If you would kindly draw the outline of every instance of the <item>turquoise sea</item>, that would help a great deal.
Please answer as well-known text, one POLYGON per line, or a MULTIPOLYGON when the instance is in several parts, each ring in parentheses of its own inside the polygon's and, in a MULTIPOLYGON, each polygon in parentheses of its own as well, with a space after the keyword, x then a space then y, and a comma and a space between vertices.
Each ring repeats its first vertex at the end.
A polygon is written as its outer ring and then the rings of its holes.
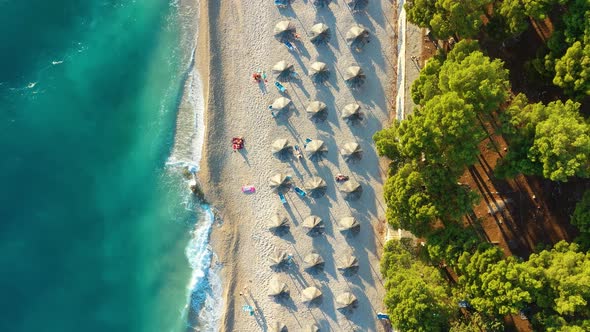
POLYGON ((189 306, 200 310, 215 291, 210 284, 213 276, 207 272, 211 254, 207 249, 210 215, 187 191, 187 185, 178 167, 170 165, 175 135, 177 109, 190 68, 194 20, 176 0, 0 0, 0 151, 2 155, 0 166, 0 256, 2 295, 0 314, 0 331, 20 332, 117 331, 186 331, 189 306))

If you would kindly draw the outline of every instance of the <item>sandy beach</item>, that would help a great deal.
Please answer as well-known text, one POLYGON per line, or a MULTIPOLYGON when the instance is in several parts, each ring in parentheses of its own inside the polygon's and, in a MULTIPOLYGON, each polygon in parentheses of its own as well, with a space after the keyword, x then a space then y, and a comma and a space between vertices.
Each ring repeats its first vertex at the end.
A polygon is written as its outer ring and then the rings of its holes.
POLYGON ((379 266, 385 206, 381 195, 385 168, 375 152, 372 135, 388 123, 391 110, 395 59, 392 44, 395 28, 392 4, 386 0, 370 1, 365 12, 352 13, 343 1, 334 1, 326 8, 316 9, 309 0, 297 0, 287 9, 278 10, 270 0, 234 1, 201 3, 200 27, 201 36, 197 56, 204 84, 206 105, 206 138, 199 176, 207 199, 215 207, 221 222, 213 231, 211 243, 219 261, 223 265, 222 272, 225 311, 220 326, 220 331, 266 331, 277 321, 284 323, 290 331, 301 331, 311 323, 317 324, 321 331, 383 331, 375 313, 384 310, 382 299, 384 292, 379 266), (327 184, 326 195, 320 198, 302 198, 292 191, 285 193, 287 204, 282 204, 274 190, 269 187, 268 178, 278 172, 290 175, 295 185, 301 187, 313 176, 323 177, 327 184), (323 140, 329 150, 322 161, 277 158, 270 152, 271 143, 280 137, 303 147, 306 138, 323 140), (271 116, 268 106, 281 95, 275 87, 271 67, 281 59, 293 65, 300 79, 284 84, 294 107, 287 114, 276 119, 271 116), (289 19, 296 27, 301 40, 295 43, 297 51, 290 51, 273 37, 275 23, 289 19), (350 49, 345 40, 346 31, 355 24, 362 24, 370 33, 370 41, 360 53, 350 49), (362 185, 363 191, 359 200, 346 201, 333 177, 339 173, 345 174, 362 185), (359 65, 367 75, 366 84, 353 91, 345 83, 343 74, 350 65, 359 65), (328 45, 314 46, 309 39, 308 30, 316 23, 325 23, 332 31, 328 45), (326 85, 315 85, 309 77, 309 66, 316 61, 326 62, 331 74, 326 85), (288 217, 290 230, 279 237, 267 229, 268 220, 278 211, 288 217), (311 100, 323 101, 327 107, 327 120, 315 123, 308 118, 306 109, 311 100), (339 117, 344 106, 353 102, 360 104, 364 120, 351 125, 339 117), (323 219, 324 231, 320 236, 309 236, 301 224, 311 213, 323 219), (268 284, 274 277, 287 284, 291 296, 277 300, 268 296, 268 284), (339 150, 347 142, 357 142, 363 151, 361 160, 346 163, 339 150), (276 271, 270 267, 269 257, 277 250, 284 250, 293 256, 292 264, 276 271), (350 292, 358 298, 358 305, 350 312, 337 311, 335 298, 344 292, 350 292), (304 257, 312 251, 319 253, 325 261, 323 271, 312 273, 304 269, 304 257), (339 231, 337 221, 346 216, 354 216, 361 225, 358 234, 345 234, 339 231), (350 254, 359 259, 358 272, 345 276, 336 267, 350 254), (301 291, 310 286, 316 286, 324 295, 313 304, 302 304, 301 291), (269 75, 267 85, 254 83, 251 74, 262 69, 269 75), (245 150, 232 152, 231 139, 236 136, 245 137, 245 150), (245 184, 256 186, 256 193, 247 195, 240 191, 245 184), (253 316, 241 309, 245 304, 255 308, 253 316))

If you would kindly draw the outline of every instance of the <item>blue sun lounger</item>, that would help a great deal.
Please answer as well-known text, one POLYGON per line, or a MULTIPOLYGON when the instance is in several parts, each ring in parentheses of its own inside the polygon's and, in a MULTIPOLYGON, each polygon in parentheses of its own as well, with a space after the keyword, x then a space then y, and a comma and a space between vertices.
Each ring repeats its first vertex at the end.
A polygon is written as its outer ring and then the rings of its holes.
POLYGON ((286 8, 288 6, 289 0, 274 0, 274 3, 277 7, 282 8, 286 8))
POLYGON ((287 204, 286 198, 285 197, 283 193, 278 193, 278 195, 282 203, 283 204, 287 204))
POLYGON ((302 189, 296 186, 295 185, 294 190, 299 196, 303 198, 306 197, 306 192, 302 189))
POLYGON ((283 42, 286 47, 291 51, 296 51, 296 49, 292 43, 288 41, 285 41, 283 42))
POLYGON ((286 89, 280 82, 276 81, 274 84, 280 92, 285 93, 286 93, 286 89))

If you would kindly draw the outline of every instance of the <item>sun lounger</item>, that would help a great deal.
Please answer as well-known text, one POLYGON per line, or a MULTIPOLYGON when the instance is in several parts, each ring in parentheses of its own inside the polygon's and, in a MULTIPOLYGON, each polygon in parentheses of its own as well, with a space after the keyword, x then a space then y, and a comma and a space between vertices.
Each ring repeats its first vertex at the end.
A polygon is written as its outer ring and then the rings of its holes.
POLYGON ((288 6, 289 0, 274 0, 274 3, 277 7, 282 8, 286 8, 288 6))
POLYGON ((290 42, 288 41, 284 41, 285 46, 291 51, 296 51, 296 49, 294 45, 290 42))
POLYGON ((276 81, 274 84, 280 92, 285 93, 286 93, 286 89, 280 82, 276 81))
POLYGON ((278 195, 282 203, 283 204, 287 204, 286 198, 285 197, 283 193, 278 193, 278 195))
POLYGON ((296 186, 295 185, 294 190, 299 196, 303 198, 304 197, 306 197, 306 192, 302 189, 296 186))
POLYGON ((299 146, 297 145, 294 146, 294 150, 293 152, 296 158, 301 159, 303 157, 302 152, 299 146))
POLYGON ((245 185, 243 186, 242 187, 242 192, 247 194, 254 193, 255 193, 256 190, 254 186, 250 185, 245 185))

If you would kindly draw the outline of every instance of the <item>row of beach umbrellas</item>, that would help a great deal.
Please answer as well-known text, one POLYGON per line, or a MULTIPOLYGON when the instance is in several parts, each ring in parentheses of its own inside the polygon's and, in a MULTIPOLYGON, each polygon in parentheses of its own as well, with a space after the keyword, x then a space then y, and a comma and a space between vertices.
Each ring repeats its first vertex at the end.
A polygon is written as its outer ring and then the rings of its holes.
MULTIPOLYGON (((370 34, 368 30, 363 26, 358 24, 351 27, 346 34, 345 38, 350 47, 358 51, 360 51, 364 45, 368 43, 370 34)), ((274 30, 275 37, 282 42, 296 38, 296 29, 295 24, 288 20, 284 20, 276 23, 274 30)), ((331 37, 331 33, 329 27, 323 23, 317 23, 310 28, 310 41, 314 44, 318 45, 328 43, 331 37)))
MULTIPOLYGON (((338 226, 341 231, 347 231, 360 228, 360 224, 356 218, 351 216, 347 216, 342 218, 338 222, 338 226)), ((280 213, 276 213, 271 216, 268 222, 268 227, 270 230, 288 226, 288 218, 280 213)), ((314 215, 310 215, 303 220, 302 227, 306 228, 310 230, 318 228, 322 226, 323 220, 318 216, 314 215)))
MULTIPOLYGON (((350 199, 354 199, 359 197, 362 191, 362 187, 357 181, 349 180, 340 185, 338 189, 341 193, 345 194, 345 198, 350 199)), ((283 173, 276 173, 268 179, 269 186, 274 189, 282 189, 289 186, 291 183, 291 177, 283 173)), ((305 188, 311 191, 321 190, 325 190, 327 186, 326 182, 322 178, 318 177, 311 177, 305 184, 305 188)))
MULTIPOLYGON (((346 161, 353 159, 359 159, 362 154, 362 150, 359 144, 355 142, 345 142, 340 150, 341 154, 346 161)), ((274 141, 271 145, 271 153, 277 154, 291 149, 292 147, 288 139, 284 138, 279 138, 274 141)), ((313 140, 305 146, 305 150, 311 155, 327 152, 327 148, 322 140, 313 140)))
MULTIPOLYGON (((351 103, 344 106, 342 110, 341 117, 343 119, 349 119, 360 118, 360 105, 356 103, 351 103)), ((291 99, 284 97, 280 97, 275 99, 271 105, 271 108, 275 111, 280 112, 289 110, 292 104, 291 99)), ((312 114, 325 111, 326 109, 326 104, 320 101, 311 101, 306 110, 306 112, 312 114)))
MULTIPOLYGON (((278 296, 289 293, 288 285, 277 278, 273 278, 269 283, 268 290, 268 296, 278 296)), ((305 303, 307 302, 311 302, 321 297, 323 294, 316 286, 312 286, 304 289, 301 293, 301 301, 305 303)), ((336 303, 338 304, 338 308, 344 308, 349 307, 355 304, 357 300, 356 296, 350 292, 344 292, 336 297, 336 303)))
MULTIPOLYGON (((347 85, 351 87, 360 87, 366 80, 366 75, 361 67, 354 65, 347 68, 343 74, 344 79, 347 85)), ((272 67, 272 73, 276 75, 277 80, 284 82, 289 81, 296 77, 293 65, 284 60, 281 60, 272 67)), ((328 80, 330 73, 326 64, 322 62, 313 62, 310 68, 310 75, 315 83, 322 83, 328 80)))

